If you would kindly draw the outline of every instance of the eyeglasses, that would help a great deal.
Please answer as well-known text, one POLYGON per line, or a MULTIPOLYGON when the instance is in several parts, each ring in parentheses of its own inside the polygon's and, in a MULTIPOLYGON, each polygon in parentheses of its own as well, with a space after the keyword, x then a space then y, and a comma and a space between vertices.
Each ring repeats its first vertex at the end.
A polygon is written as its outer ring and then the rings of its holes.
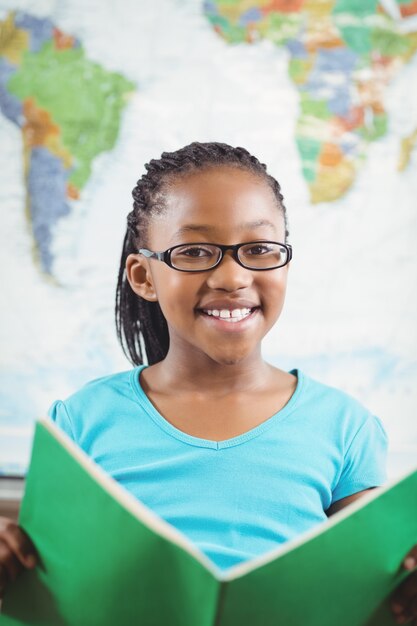
POLYGON ((161 252, 155 252, 141 247, 138 252, 149 258, 153 258, 164 262, 169 266, 179 271, 190 272, 199 272, 211 270, 221 263, 226 251, 231 250, 233 258, 241 266, 254 271, 264 271, 276 269, 287 265, 292 257, 292 245, 271 241, 253 241, 234 245, 226 245, 203 243, 191 243, 178 245, 161 252))

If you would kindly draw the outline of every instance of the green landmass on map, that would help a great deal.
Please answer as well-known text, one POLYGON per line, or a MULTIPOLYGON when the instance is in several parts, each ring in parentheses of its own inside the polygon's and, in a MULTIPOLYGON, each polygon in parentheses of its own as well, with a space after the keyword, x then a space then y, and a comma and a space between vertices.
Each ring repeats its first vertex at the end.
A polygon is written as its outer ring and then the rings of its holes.
POLYGON ((121 113, 126 104, 126 94, 133 90, 134 85, 125 79, 121 74, 108 72, 98 64, 88 60, 82 47, 58 50, 52 42, 46 42, 37 55, 25 50, 19 69, 11 78, 8 84, 9 91, 23 101, 29 98, 34 99, 36 106, 48 112, 61 131, 62 144, 69 152, 73 159, 74 166, 68 180, 80 191, 89 178, 93 160, 97 155, 114 147, 120 127, 121 113))
POLYGON ((109 71, 96 62, 89 60, 81 43, 75 36, 63 32, 47 18, 39 18, 23 12, 14 12, 0 23, 0 80, 4 88, 0 93, 0 107, 4 115, 22 129, 24 167, 27 196, 27 215, 31 225, 34 238, 34 250, 43 270, 49 275, 53 271, 53 236, 56 223, 71 212, 71 202, 77 200, 90 177, 94 160, 100 154, 113 149, 119 134, 122 114, 135 85, 120 73, 109 71))
MULTIPOLYGON (((389 12, 379 0, 206 0, 204 6, 205 14, 214 29, 228 44, 255 44, 263 38, 289 51, 288 75, 299 93, 299 109, 295 131, 295 140, 300 156, 302 172, 308 186, 312 203, 337 201, 350 189, 366 156, 369 143, 378 140, 387 133, 389 122, 384 100, 386 88, 415 54, 417 49, 417 28, 402 28, 407 20, 417 16, 417 0, 398 0, 396 4, 397 12, 389 12)), ((405 169, 410 159, 410 154, 416 143, 413 134, 402 142, 399 169, 405 169)))

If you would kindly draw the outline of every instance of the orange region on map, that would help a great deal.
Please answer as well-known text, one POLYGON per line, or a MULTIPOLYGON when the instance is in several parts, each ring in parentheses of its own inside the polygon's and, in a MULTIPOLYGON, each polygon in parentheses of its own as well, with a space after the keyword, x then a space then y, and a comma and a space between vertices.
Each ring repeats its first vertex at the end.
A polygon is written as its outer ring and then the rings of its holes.
POLYGON ((25 142, 25 145, 29 148, 36 146, 45 145, 48 136, 56 137, 59 133, 59 127, 53 123, 50 115, 48 112, 37 107, 33 98, 27 98, 23 104, 23 112, 26 119, 22 129, 25 142))
POLYGON ((63 146, 61 140, 61 132, 59 127, 53 120, 49 112, 43 109, 37 107, 34 98, 26 98, 23 103, 23 112, 26 120, 22 128, 25 150, 30 150, 36 146, 43 146, 49 149, 51 153, 57 156, 62 160, 63 164, 66 169, 70 168, 73 160, 69 152, 63 146))
POLYGON ((15 26, 14 21, 14 16, 11 12, 5 20, 0 22, 0 56, 4 56, 8 61, 14 65, 18 65, 20 62, 24 51, 27 50, 29 42, 29 36, 27 32, 15 26))
POLYGON ((262 12, 267 13, 276 11, 284 13, 298 12, 301 8, 305 0, 273 0, 261 7, 262 12))
POLYGON ((342 151, 338 145, 333 143, 323 143, 319 155, 319 164, 322 166, 326 166, 333 167, 337 165, 342 161, 344 156, 342 151))
POLYGON ((61 50, 70 49, 74 47, 75 39, 74 37, 63 32, 55 27, 53 30, 54 45, 57 50, 61 50))
POLYGON ((402 17, 408 17, 413 16, 417 14, 417 0, 414 0, 408 4, 404 4, 399 6, 400 12, 402 17))
POLYGON ((80 197, 80 191, 73 183, 69 182, 68 181, 66 187, 67 193, 67 197, 73 200, 78 200, 80 197))

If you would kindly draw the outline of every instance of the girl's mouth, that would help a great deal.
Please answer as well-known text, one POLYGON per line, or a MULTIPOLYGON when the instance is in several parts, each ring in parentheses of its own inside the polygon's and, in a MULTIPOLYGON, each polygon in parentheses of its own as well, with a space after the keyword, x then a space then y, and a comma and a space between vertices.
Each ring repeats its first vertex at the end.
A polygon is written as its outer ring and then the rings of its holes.
POLYGON ((236 328, 236 329, 246 327, 247 323, 255 317, 260 307, 255 307, 251 308, 238 308, 230 310, 228 309, 199 309, 198 312, 211 323, 220 329, 221 328, 226 330, 236 328))

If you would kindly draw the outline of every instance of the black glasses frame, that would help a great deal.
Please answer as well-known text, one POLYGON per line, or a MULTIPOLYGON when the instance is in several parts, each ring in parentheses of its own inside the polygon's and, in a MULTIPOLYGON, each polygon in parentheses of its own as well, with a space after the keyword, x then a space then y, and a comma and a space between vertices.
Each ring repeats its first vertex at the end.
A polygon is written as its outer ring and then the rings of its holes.
POLYGON ((148 258, 153 258, 165 263, 170 267, 178 271, 187 272, 203 272, 212 270, 220 264, 224 257, 226 251, 231 250, 234 260, 241 266, 252 271, 269 271, 283 267, 289 263, 292 258, 292 245, 274 241, 257 240, 233 245, 226 245, 204 242, 192 242, 184 244, 180 244, 172 247, 164 251, 157 252, 142 248, 137 251, 148 258), (239 260, 238 252, 241 247, 257 243, 262 244, 266 244, 270 243, 279 245, 283 247, 287 250, 287 258, 285 263, 269 268, 255 268, 247 266, 239 260), (200 246, 208 245, 217 247, 221 251, 221 255, 214 265, 208 268, 202 269, 181 269, 173 265, 171 261, 171 255, 174 250, 189 245, 189 246, 202 245, 200 246))

